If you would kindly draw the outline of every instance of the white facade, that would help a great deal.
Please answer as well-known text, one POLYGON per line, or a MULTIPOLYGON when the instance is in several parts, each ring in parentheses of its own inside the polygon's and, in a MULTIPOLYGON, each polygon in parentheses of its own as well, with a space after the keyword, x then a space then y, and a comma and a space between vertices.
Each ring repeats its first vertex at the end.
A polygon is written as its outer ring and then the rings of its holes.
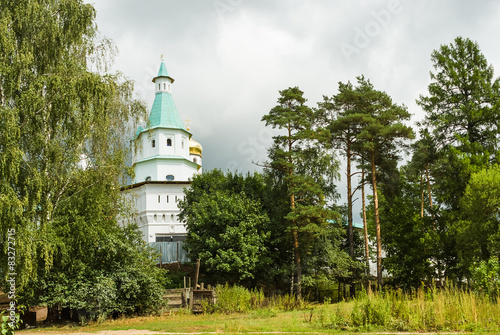
POLYGON ((157 237, 174 236, 185 236, 187 232, 185 226, 178 218, 179 213, 178 202, 184 199, 184 188, 189 187, 189 183, 169 184, 162 184, 145 182, 126 191, 128 195, 135 204, 137 217, 136 220, 140 230, 143 234, 143 237, 146 242, 157 242, 157 237))
POLYGON ((189 187, 191 183, 190 180, 197 174, 201 173, 201 145, 191 139, 191 133, 185 128, 171 96, 171 87, 174 80, 169 76, 164 63, 162 62, 158 76, 153 79, 155 87, 155 98, 148 122, 144 128, 140 127, 133 142, 136 152, 133 162, 135 177, 133 183, 124 189, 124 195, 135 205, 136 221, 146 242, 165 242, 170 237, 176 237, 179 242, 187 233, 185 225, 178 218, 180 211, 178 207, 178 202, 184 199, 184 188, 189 187))
POLYGON ((173 176, 174 179, 169 178, 168 181, 188 181, 201 170, 201 158, 199 164, 195 163, 190 155, 189 148, 189 138, 190 134, 186 131, 158 128, 142 133, 136 140, 140 146, 138 148, 138 154, 134 160, 135 164, 135 183, 139 183, 148 179, 151 181, 163 181, 167 180, 167 176, 173 176))

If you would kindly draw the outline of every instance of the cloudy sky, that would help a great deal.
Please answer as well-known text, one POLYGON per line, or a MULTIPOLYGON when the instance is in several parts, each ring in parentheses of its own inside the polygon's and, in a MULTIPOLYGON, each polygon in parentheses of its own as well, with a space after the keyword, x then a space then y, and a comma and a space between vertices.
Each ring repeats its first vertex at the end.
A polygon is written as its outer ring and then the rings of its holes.
POLYGON ((396 103, 405 104, 413 115, 413 122, 422 119, 423 114, 414 101, 421 94, 426 94, 431 68, 430 53, 442 44, 450 44, 456 36, 467 37, 478 42, 487 59, 495 68, 500 69, 500 45, 497 37, 500 30, 500 2, 493 0, 468 1, 464 0, 357 0, 349 1, 329 0, 96 0, 91 2, 97 10, 97 21, 100 32, 114 41, 119 51, 114 68, 134 80, 137 95, 151 106, 154 98, 154 89, 151 79, 157 74, 162 53, 169 72, 175 80, 173 95, 182 120, 190 119, 192 136, 204 146, 204 169, 219 168, 242 172, 260 170, 251 161, 264 161, 273 134, 260 120, 276 103, 278 91, 293 86, 299 86, 312 108, 325 96, 337 93, 338 82, 355 81, 355 77, 362 74, 372 82, 376 89, 386 91, 396 103))

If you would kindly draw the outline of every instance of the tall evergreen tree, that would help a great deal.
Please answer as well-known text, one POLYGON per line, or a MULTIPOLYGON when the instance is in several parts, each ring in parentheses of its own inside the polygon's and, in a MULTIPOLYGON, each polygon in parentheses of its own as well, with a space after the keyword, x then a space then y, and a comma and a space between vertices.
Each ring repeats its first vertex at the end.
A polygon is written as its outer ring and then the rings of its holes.
POLYGON ((289 230, 292 234, 295 270, 296 270, 296 288, 297 296, 300 300, 302 296, 302 257, 312 245, 314 237, 318 235, 327 219, 333 215, 325 208, 326 204, 322 187, 311 175, 301 174, 301 169, 308 158, 310 148, 327 144, 329 140, 329 131, 315 127, 318 121, 317 114, 309 107, 305 105, 306 100, 303 96, 303 92, 297 87, 282 90, 278 99, 278 105, 262 118, 268 126, 285 130, 285 134, 274 137, 275 146, 269 167, 283 172, 284 177, 290 202, 290 211, 286 217, 289 221, 289 230))
POLYGON ((494 77, 493 67, 486 60, 477 43, 467 38, 457 37, 452 44, 443 45, 432 53, 431 58, 434 68, 430 75, 431 79, 427 95, 421 95, 417 102, 427 114, 421 124, 429 134, 428 138, 433 156, 432 163, 428 169, 430 177, 435 181, 432 186, 433 196, 428 199, 434 200, 435 224, 440 240, 440 253, 437 257, 445 264, 443 276, 459 279, 469 275, 468 265, 460 261, 461 250, 459 248, 460 228, 458 224, 464 218, 461 209, 461 201, 471 175, 489 167, 498 161, 498 150, 500 111, 500 80, 494 77))
POLYGON ((406 107, 395 104, 387 93, 381 91, 375 90, 372 84, 363 77, 358 77, 358 86, 355 88, 359 98, 357 102, 357 108, 363 112, 362 130, 358 136, 359 142, 359 150, 370 164, 371 180, 373 192, 374 214, 376 233, 377 259, 377 280, 379 288, 382 286, 382 264, 380 224, 377 183, 380 177, 378 173, 378 168, 384 163, 397 159, 397 152, 405 142, 405 140, 413 138, 414 134, 412 129, 404 124, 403 122, 410 119, 410 115, 406 107))
POLYGON ((437 171, 441 174, 433 176, 442 183, 438 186, 437 195, 441 195, 441 202, 458 210, 460 197, 463 193, 471 171, 477 171, 493 162, 498 160, 499 123, 500 119, 500 82, 498 78, 494 78, 493 66, 489 65, 485 57, 481 52, 477 43, 467 38, 457 37, 452 44, 441 46, 438 50, 434 50, 431 57, 435 71, 430 73, 431 81, 428 87, 428 96, 421 95, 417 102, 427 114, 421 125, 427 128, 436 150, 443 157, 437 171))
POLYGON ((329 128, 331 135, 334 148, 342 150, 347 160, 346 168, 347 188, 347 208, 349 251, 349 256, 354 257, 353 218, 353 212, 352 212, 354 192, 352 186, 352 178, 354 173, 352 171, 352 162, 356 154, 355 147, 357 140, 357 136, 361 130, 360 123, 362 116, 356 108, 357 97, 353 85, 349 82, 346 84, 339 82, 339 93, 331 98, 324 96, 324 101, 318 105, 320 108, 331 114, 329 128))

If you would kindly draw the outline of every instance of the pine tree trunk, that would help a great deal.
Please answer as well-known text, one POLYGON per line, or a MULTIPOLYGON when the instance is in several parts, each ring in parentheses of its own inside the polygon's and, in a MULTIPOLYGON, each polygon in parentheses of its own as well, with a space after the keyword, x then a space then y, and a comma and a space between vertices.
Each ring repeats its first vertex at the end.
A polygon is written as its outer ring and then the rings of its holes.
MULTIPOLYGON (((295 218, 292 222, 293 227, 292 231, 293 237, 293 243, 295 263, 296 267, 297 279, 296 287, 297 285, 297 299, 300 300, 302 299, 301 290, 301 280, 302 274, 301 261, 299 249, 298 231, 295 218)), ((291 132, 291 128, 289 125, 288 129, 289 135, 288 146, 289 152, 292 152, 291 132)), ((291 208, 292 212, 295 212, 295 198, 294 194, 291 194, 290 197, 291 204, 291 208)), ((294 166, 291 155, 289 159, 290 166, 294 166)), ((293 167, 289 171, 289 177, 293 176, 293 167)))
POLYGON ((297 229, 293 230, 294 249, 295 261, 297 276, 297 284, 296 282, 297 290, 296 288, 297 294, 297 299, 300 300, 302 299, 301 292, 301 279, 302 273, 300 255, 299 250, 299 246, 297 229))
POLYGON ((432 222, 434 230, 435 230, 435 228, 434 215, 432 210, 433 208, 433 203, 432 199, 431 186, 429 176, 429 171, 427 163, 425 166, 426 173, 427 185, 429 201, 429 206, 430 206, 432 222))
POLYGON ((421 173, 420 183, 421 189, 421 210, 420 217, 423 218, 424 216, 424 195, 423 178, 423 174, 421 173))
POLYGON ((348 235, 349 251, 349 255, 352 259, 354 256, 353 232, 353 224, 352 205, 353 207, 352 198, 352 192, 351 169, 351 152, 349 147, 346 152, 347 160, 347 191, 348 213, 348 235))
MULTIPOLYGON (((428 195, 429 201, 429 205, 431 214, 432 224, 433 231, 436 232, 436 225, 433 210, 433 204, 432 197, 430 180, 429 175, 429 171, 428 164, 426 164, 425 167, 426 178, 428 195)), ((442 274, 441 263, 439 259, 436 259, 436 262, 438 274, 438 278, 439 286, 442 287, 444 286, 443 276, 442 274)))
POLYGON ((366 209, 365 198, 364 177, 364 168, 362 171, 362 208, 363 220, 364 232, 365 252, 365 256, 367 271, 367 277, 369 278, 370 274, 369 253, 369 243, 368 239, 367 222, 366 209))
MULTIPOLYGON (((354 260, 354 252, 353 231, 353 219, 352 210, 353 202, 352 198, 353 198, 352 192, 351 159, 351 151, 349 146, 346 151, 347 161, 347 189, 348 211, 348 232, 349 254, 350 258, 354 260)), ((349 281, 350 285, 350 296, 355 296, 355 287, 353 284, 352 280, 349 281)))
POLYGON ((371 157, 372 182, 373 190, 374 208, 376 231, 377 258, 377 283, 378 289, 380 292, 382 285, 382 265, 381 242, 380 226, 379 211, 378 201, 377 186, 376 175, 375 158, 375 154, 372 152, 371 157))

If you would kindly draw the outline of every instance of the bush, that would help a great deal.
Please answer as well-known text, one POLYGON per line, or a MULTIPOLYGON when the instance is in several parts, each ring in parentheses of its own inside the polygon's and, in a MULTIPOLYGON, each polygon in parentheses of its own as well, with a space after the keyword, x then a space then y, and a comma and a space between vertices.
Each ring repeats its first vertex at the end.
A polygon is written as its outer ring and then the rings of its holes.
POLYGON ((103 319, 112 314, 149 314, 159 311, 163 302, 163 293, 166 279, 166 271, 156 267, 155 262, 156 256, 153 250, 146 246, 139 233, 133 225, 109 231, 108 235, 100 241, 101 246, 96 250, 89 250, 85 259, 73 259, 70 263, 57 262, 48 272, 40 271, 37 278, 31 282, 20 298, 21 302, 26 305, 45 305, 49 307, 59 307, 72 309, 78 312, 80 319, 90 320, 103 319))
POLYGON ((265 296, 263 291, 258 289, 250 290, 240 286, 231 286, 227 285, 218 285, 215 289, 216 301, 212 306, 207 303, 203 305, 205 313, 206 312, 214 313, 213 312, 229 314, 232 313, 245 313, 253 310, 264 309, 274 309, 274 308, 286 311, 298 309, 302 309, 306 306, 303 301, 297 300, 295 296, 291 296, 287 295, 283 296, 274 296, 271 298, 265 296))
POLYGON ((473 287, 477 292, 482 293, 491 298, 495 299, 499 296, 500 288, 500 266, 499 261, 497 257, 492 257, 487 261, 482 261, 473 265, 471 268, 472 278, 473 282, 472 283, 473 287))

